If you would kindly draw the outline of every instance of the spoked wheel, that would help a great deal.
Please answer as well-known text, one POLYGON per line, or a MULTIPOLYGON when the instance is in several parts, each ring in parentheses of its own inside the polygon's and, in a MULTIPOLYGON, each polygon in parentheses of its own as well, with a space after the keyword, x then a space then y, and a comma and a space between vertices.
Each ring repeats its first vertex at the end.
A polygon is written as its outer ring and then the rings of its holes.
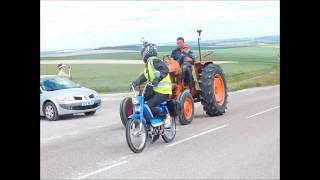
POLYGON ((174 116, 171 121, 170 127, 168 128, 164 128, 164 134, 162 134, 162 139, 167 143, 171 142, 175 137, 176 133, 176 119, 174 116))
POLYGON ((179 120, 182 125, 186 125, 191 123, 193 119, 194 113, 194 103, 192 95, 187 91, 183 91, 179 97, 178 99, 180 103, 181 107, 181 111, 179 115, 179 120))
POLYGON ((120 118, 122 123, 124 127, 126 127, 127 119, 128 121, 128 116, 132 114, 133 113, 133 109, 132 100, 130 97, 127 97, 123 99, 120 103, 120 118))
POLYGON ((134 153, 138 153, 142 152, 145 147, 147 138, 147 130, 145 125, 142 122, 140 127, 140 120, 138 119, 134 119, 136 120, 129 120, 126 125, 126 137, 127 143, 129 147, 134 153))

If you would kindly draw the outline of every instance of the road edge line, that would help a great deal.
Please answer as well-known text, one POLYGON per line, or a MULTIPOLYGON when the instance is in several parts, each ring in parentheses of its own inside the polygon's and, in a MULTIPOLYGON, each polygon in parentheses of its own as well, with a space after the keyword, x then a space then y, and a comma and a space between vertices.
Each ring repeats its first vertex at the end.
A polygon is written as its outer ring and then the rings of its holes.
POLYGON ((115 164, 105 167, 101 169, 99 169, 95 171, 79 177, 74 179, 78 180, 83 179, 88 177, 99 173, 110 169, 124 164, 128 163, 128 161, 123 161, 119 162, 115 164))
POLYGON ((257 113, 247 117, 247 119, 251 118, 256 116, 270 111, 281 107, 279 106, 275 106, 275 107, 267 109, 267 110, 260 112, 257 113))
POLYGON ((179 141, 177 141, 171 144, 167 145, 167 147, 171 147, 176 145, 179 144, 180 144, 187 141, 195 138, 205 134, 209 133, 213 131, 218 130, 222 128, 226 127, 230 124, 226 124, 219 126, 212 129, 210 129, 206 131, 200 133, 187 138, 183 139, 179 141))

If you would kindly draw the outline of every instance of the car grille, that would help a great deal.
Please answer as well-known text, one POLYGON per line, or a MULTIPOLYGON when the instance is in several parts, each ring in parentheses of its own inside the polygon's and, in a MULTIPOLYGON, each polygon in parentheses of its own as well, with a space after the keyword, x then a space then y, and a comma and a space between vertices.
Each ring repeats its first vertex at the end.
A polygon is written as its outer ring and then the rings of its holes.
POLYGON ((77 100, 82 100, 82 97, 76 96, 74 96, 74 99, 77 100))
MULTIPOLYGON (((74 99, 77 100, 82 100, 84 98, 80 96, 74 96, 74 99)), ((92 94, 88 96, 90 97, 88 98, 93 99, 95 97, 94 94, 92 94)))
POLYGON ((94 103, 93 105, 83 106, 74 106, 62 104, 60 106, 65 109, 72 110, 83 110, 92 109, 97 107, 100 106, 101 102, 97 102, 99 103, 94 103))

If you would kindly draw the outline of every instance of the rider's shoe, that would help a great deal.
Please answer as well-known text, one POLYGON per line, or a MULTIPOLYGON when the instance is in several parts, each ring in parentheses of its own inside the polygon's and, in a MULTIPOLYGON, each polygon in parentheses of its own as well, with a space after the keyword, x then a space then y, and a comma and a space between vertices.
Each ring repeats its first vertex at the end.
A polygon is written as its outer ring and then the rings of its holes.
POLYGON ((170 128, 171 122, 172 119, 170 115, 167 115, 167 116, 164 121, 164 128, 170 128))
POLYGON ((154 135, 151 142, 149 143, 153 144, 154 143, 159 139, 160 135, 154 135))
POLYGON ((162 120, 159 118, 155 118, 151 119, 151 124, 154 128, 155 127, 162 125, 162 120))

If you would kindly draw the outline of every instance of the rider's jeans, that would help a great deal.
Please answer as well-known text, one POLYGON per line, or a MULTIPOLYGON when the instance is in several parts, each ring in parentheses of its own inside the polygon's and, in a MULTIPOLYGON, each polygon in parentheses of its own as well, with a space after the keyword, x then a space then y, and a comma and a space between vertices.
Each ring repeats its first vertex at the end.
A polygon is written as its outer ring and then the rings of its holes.
POLYGON ((147 104, 152 112, 154 117, 161 116, 163 116, 159 113, 159 109, 156 107, 158 106, 163 102, 167 100, 168 98, 169 100, 169 95, 167 94, 161 94, 156 92, 155 91, 153 95, 147 102, 147 104))

